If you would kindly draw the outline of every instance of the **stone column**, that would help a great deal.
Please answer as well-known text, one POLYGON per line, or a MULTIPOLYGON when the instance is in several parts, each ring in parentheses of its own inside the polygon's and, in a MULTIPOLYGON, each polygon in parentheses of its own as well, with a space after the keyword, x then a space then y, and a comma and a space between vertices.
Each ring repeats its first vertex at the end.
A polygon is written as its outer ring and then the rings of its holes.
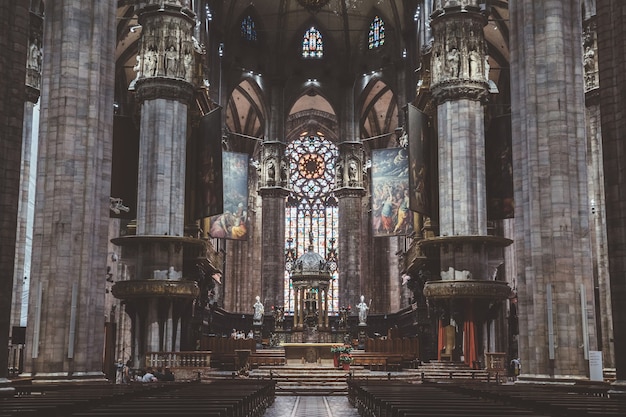
POLYGON ((598 302, 596 306, 596 315, 598 323, 598 337, 599 349, 603 354, 603 367, 608 368, 615 368, 615 358, 612 305, 611 300, 609 263, 607 250, 606 203, 604 181, 604 172, 599 84, 598 79, 598 67, 597 22, 594 10, 586 10, 589 17, 584 21, 583 46, 583 66, 585 77, 585 84, 586 128, 588 154, 587 158, 588 172, 589 202, 591 219, 591 241, 594 263, 594 285, 598 302))
POLYGON ((585 112, 581 39, 582 31, 580 0, 550 0, 542 2, 519 0, 509 4, 511 20, 511 88, 515 206, 515 233, 518 280, 520 347, 523 378, 586 378, 588 374, 587 350, 597 350, 594 313, 592 255, 590 244, 589 203, 587 169, 587 147, 585 135, 585 112))
POLYGON ((318 325, 321 329, 322 328, 324 324, 324 314, 325 312, 321 300, 322 302, 322 289, 318 287, 318 291, 316 295, 316 301, 318 317, 318 325))
POLYGON ((293 326, 294 328, 297 327, 299 314, 298 293, 298 291, 294 288, 293 292, 294 300, 294 307, 293 326))
POLYGON ((626 42, 626 27, 623 22, 623 17, 626 13, 626 3, 618 0, 610 0, 596 3, 597 13, 597 35, 599 79, 599 99, 602 116, 600 120, 603 151, 603 175, 606 197, 607 246, 610 288, 610 295, 612 302, 612 310, 616 376, 620 391, 626 383, 626 355, 620 353, 626 351, 626 309, 623 304, 626 297, 626 253, 624 249, 626 242, 626 215, 624 190, 626 186, 626 173, 622 167, 626 154, 623 144, 623 134, 626 130, 626 96, 622 93, 626 80, 626 56, 619 50, 626 42))
MULTIPOLYGON (((424 295, 443 312, 446 320, 455 323, 461 334, 465 324, 479 332, 486 318, 486 314, 492 303, 505 299, 510 291, 505 282, 492 282, 488 264, 490 247, 509 245, 509 240, 487 235, 485 157, 485 126, 483 105, 488 95, 488 75, 485 66, 485 42, 483 29, 487 21, 476 0, 471 0, 460 3, 453 1, 438 2, 434 6, 431 25, 434 37, 431 62, 432 73, 431 90, 437 106, 439 179, 439 214, 440 236, 423 242, 440 248, 440 281, 429 281, 424 288, 424 295)), ((473 341, 466 337, 462 355, 467 364, 480 359, 481 345, 478 333, 473 341)))
POLYGON ((111 171, 116 11, 117 1, 109 0, 87 3, 77 0, 60 0, 47 3, 43 42, 43 51, 40 132, 32 265, 25 363, 25 375, 44 380, 102 379, 102 365, 104 338, 105 262, 107 251, 111 171))
POLYGON ((0 129, 2 136, 0 143, 0 187, 3 191, 0 195, 0 268, 3 272, 0 281, 0 397, 13 395, 13 387, 9 387, 8 377, 8 338, 10 331, 11 301, 12 295, 14 262, 15 258, 20 169, 20 158, 22 142, 22 123, 24 107, 24 87, 26 52, 28 47, 28 5, 26 0, 0 3, 0 48, 3 52, 0 62, 0 92, 3 98, 0 102, 0 129))
POLYGON ((362 200, 366 193, 363 184, 363 144, 358 141, 345 141, 339 144, 339 156, 336 169, 337 176, 335 194, 338 200, 338 217, 343 220, 338 225, 338 237, 339 301, 339 306, 348 306, 359 297, 363 289, 361 281, 361 260, 363 243, 361 234, 362 228, 362 200))
POLYGON ((326 328, 329 328, 329 298, 328 300, 329 294, 329 288, 324 290, 324 306, 325 318, 325 322, 324 324, 326 328))
POLYGON ((262 260, 261 271, 261 297, 264 303, 269 303, 280 306, 284 305, 284 294, 283 287, 285 268, 285 204, 288 193, 287 186, 288 171, 287 163, 284 158, 285 143, 276 141, 268 141, 263 144, 262 168, 259 194, 262 199, 262 215, 261 222, 262 243, 261 256, 262 260))
POLYGON ((180 333, 189 326, 184 320, 190 316, 192 301, 200 293, 196 283, 184 275, 183 266, 184 255, 203 246, 202 240, 184 236, 185 168, 189 108, 194 96, 194 53, 192 36, 196 17, 184 1, 139 1, 136 5, 139 23, 142 27, 135 87, 137 100, 141 107, 136 235, 117 238, 112 241, 123 247, 123 260, 129 264, 129 280, 116 282, 112 293, 118 298, 126 300, 126 310, 131 318, 134 337, 133 359, 142 367, 145 354, 151 351, 175 351, 194 347, 193 335, 180 333))
POLYGON ((13 276, 13 298, 11 322, 13 326, 21 326, 21 316, 23 297, 28 298, 28 286, 30 282, 30 263, 31 259, 33 226, 32 221, 34 214, 37 147, 39 112, 37 104, 40 95, 41 81, 42 46, 41 41, 43 37, 43 17, 32 10, 29 14, 29 41, 26 65, 26 76, 25 80, 26 100, 24 104, 23 132, 19 196, 18 205, 18 217, 17 222, 15 268, 13 276))

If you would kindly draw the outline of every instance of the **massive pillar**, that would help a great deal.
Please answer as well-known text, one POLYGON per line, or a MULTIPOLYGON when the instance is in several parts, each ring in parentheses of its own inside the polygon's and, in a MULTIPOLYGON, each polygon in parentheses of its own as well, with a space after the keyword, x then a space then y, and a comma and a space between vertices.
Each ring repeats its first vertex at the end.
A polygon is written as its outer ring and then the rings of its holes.
POLYGON ((607 368, 615 368, 615 361, 613 321, 610 285, 610 279, 607 244, 606 209, 601 121, 600 95, 598 75, 598 59, 597 24, 595 8, 586 11, 583 35, 583 58, 586 118, 588 180, 589 192, 589 205, 591 212, 590 232, 594 262, 593 266, 595 298, 597 302, 596 309, 596 314, 598 349, 602 351, 603 361, 603 366, 607 368))
POLYGON ((623 93, 623 89, 626 84, 626 56, 623 52, 623 47, 626 43, 626 27, 623 22, 626 11, 626 3, 618 0, 597 2, 597 31, 599 82, 599 98, 601 113, 601 136, 603 149, 604 177, 604 184, 606 200, 606 212, 608 260, 610 275, 610 291, 612 303, 613 330, 616 374, 618 382, 622 385, 626 383, 626 355, 619 353, 626 351, 626 309, 623 304, 626 297, 626 225, 626 199, 623 191, 626 186, 626 172, 623 168, 626 152, 624 148, 624 133, 626 129, 626 97, 623 93))
POLYGON ((585 378, 588 374, 588 351, 597 349, 594 314, 592 257, 590 245, 589 202, 587 179, 587 148, 585 134, 585 112, 582 57, 582 26, 580 0, 520 0, 509 3, 511 22, 511 88, 515 206, 515 232, 519 313, 519 344, 523 376, 527 378, 585 378))
POLYGON ((261 256, 262 260, 261 271, 261 300, 265 305, 269 304, 277 306, 284 306, 284 300, 285 248, 285 204, 288 193, 287 187, 288 167, 284 156, 285 150, 285 143, 278 141, 266 141, 263 145, 263 151, 261 187, 259 193, 262 199, 262 241, 261 256))
MULTIPOLYGON (((13 301, 11 318, 12 328, 26 325, 21 321, 23 300, 28 298, 28 289, 30 274, 30 265, 32 246, 32 241, 35 192, 37 147, 39 112, 38 100, 40 95, 41 81, 42 46, 41 42, 43 37, 43 16, 37 8, 32 8, 32 1, 29 16, 29 43, 26 64, 26 74, 25 83, 26 95, 24 105, 23 133, 18 211, 16 238, 16 245, 15 268, 13 276, 13 301)), ((23 343, 17 335, 12 333, 12 344, 23 343)))
POLYGON ((7 345, 10 331, 11 301, 13 291, 13 276, 18 205, 20 170, 20 157, 22 142, 22 128, 26 53, 28 45, 28 32, 24 29, 28 21, 28 1, 0 2, 0 47, 3 52, 0 61, 0 73, 4 74, 0 80, 0 93, 3 98, 0 102, 0 129, 2 136, 0 143, 0 187, 3 191, 0 195, 0 269, 3 273, 0 279, 0 396, 12 395, 12 389, 8 387, 7 373, 8 367, 7 345))
POLYGON ((107 247, 112 144, 115 28, 116 0, 106 0, 87 4, 78 0, 62 0, 47 3, 46 24, 44 28, 40 133, 32 266, 25 364, 26 375, 43 380, 102 379, 102 362, 104 343, 104 270, 107 247))
POLYGON ((439 187, 439 213, 440 237, 424 240, 422 245, 439 247, 441 280, 426 283, 424 293, 442 311, 441 332, 446 325, 457 328, 457 338, 454 346, 445 345, 446 353, 458 360, 462 358, 470 365, 481 359, 478 333, 492 304, 507 297, 509 289, 505 282, 494 282, 488 266, 490 248, 510 244, 510 240, 487 235, 484 118, 484 103, 488 95, 485 41, 483 31, 487 18, 479 9, 478 1, 435 1, 431 25, 434 37, 431 67, 431 91, 437 104, 439 187))
POLYGON ((363 184, 363 144, 359 141, 344 141, 339 144, 339 158, 337 162, 335 195, 338 200, 338 217, 343 220, 338 224, 338 245, 339 287, 339 307, 347 307, 356 304, 365 287, 361 281, 362 229, 362 215, 363 211, 362 200, 365 195, 363 184))
POLYGON ((133 360, 141 367, 146 353, 157 351, 177 351, 195 346, 186 318, 191 316, 192 300, 200 294, 196 282, 188 278, 189 271, 183 271, 184 256, 195 250, 200 251, 203 241, 184 236, 185 168, 189 107, 194 95, 194 53, 192 35, 196 16, 180 1, 141 1, 136 5, 139 23, 142 27, 141 43, 138 60, 138 76, 135 86, 137 99, 141 107, 136 235, 117 238, 113 241, 124 248, 122 257, 129 266, 129 279, 115 284, 112 294, 126 301, 126 310, 132 320, 133 346, 133 360))

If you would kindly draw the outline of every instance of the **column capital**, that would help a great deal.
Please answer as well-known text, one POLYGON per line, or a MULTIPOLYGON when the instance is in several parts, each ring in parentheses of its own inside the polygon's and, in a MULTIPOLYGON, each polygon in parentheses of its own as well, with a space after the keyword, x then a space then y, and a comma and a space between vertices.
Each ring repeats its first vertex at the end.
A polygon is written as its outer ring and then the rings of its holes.
POLYGON ((258 192, 262 198, 286 198, 289 194, 289 190, 282 187, 275 186, 273 187, 261 187, 258 192))
POLYGON ((288 162, 285 156, 286 143, 279 141, 265 141, 263 144, 263 148, 261 168, 261 186, 264 188, 286 188, 288 184, 288 178, 289 174, 288 169, 288 162))
POLYGON ((194 96, 195 89, 193 85, 183 80, 173 79, 161 77, 156 77, 152 78, 144 78, 137 81, 136 88, 136 98, 139 103, 149 100, 160 99, 158 98, 178 101, 186 104, 190 103, 194 96))
POLYGON ((135 67, 133 68, 137 74, 136 78, 131 83, 130 90, 143 79, 160 78, 182 80, 192 84, 195 80, 196 74, 195 53, 203 53, 192 37, 195 24, 195 14, 187 8, 187 2, 175 1, 170 0, 169 2, 142 1, 136 5, 138 21, 142 28, 140 46, 135 67))
POLYGON ((443 5, 445 9, 436 10, 432 16, 432 27, 434 39, 431 58, 431 92, 436 101, 440 103, 451 100, 462 99, 484 101, 488 98, 489 84, 489 65, 484 37, 483 28, 487 22, 486 16, 476 7, 471 6, 470 2, 446 1, 438 2, 440 7, 443 5))
POLYGON ((333 191, 338 199, 353 197, 354 198, 361 198, 365 196, 366 192, 364 188, 360 187, 343 187, 333 191))

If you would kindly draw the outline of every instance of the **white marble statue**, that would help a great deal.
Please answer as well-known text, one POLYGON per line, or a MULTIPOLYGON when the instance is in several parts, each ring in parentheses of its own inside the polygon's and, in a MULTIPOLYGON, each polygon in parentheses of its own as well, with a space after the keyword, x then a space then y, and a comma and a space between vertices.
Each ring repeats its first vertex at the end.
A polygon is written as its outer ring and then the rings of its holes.
POLYGON ((368 311, 370 307, 369 306, 365 301, 365 298, 362 294, 360 298, 360 303, 357 304, 359 323, 359 325, 365 325, 367 320, 368 311))
POLYGON ((253 319, 253 324, 261 324, 263 319, 264 311, 264 307, 262 303, 260 301, 260 297, 258 296, 257 295, 255 299, 256 301, 253 306, 254 310, 253 319))

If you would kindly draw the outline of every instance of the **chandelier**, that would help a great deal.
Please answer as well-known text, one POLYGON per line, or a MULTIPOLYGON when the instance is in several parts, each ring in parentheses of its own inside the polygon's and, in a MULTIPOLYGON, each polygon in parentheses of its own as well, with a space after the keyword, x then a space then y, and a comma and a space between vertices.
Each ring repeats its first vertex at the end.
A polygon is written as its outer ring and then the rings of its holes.
POLYGON ((318 11, 325 6, 331 1, 329 0, 297 0, 300 5, 302 6, 306 9, 312 12, 316 12, 318 11))

